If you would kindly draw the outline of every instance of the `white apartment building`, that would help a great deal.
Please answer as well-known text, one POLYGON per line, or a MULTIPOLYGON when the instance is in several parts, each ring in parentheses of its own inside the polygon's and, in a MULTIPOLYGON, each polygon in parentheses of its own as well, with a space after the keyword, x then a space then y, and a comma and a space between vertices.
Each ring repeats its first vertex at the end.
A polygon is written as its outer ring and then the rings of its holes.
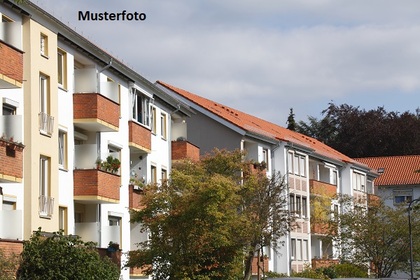
POLYGON ((286 175, 289 195, 289 209, 296 217, 296 226, 283 240, 285 245, 277 252, 271 248, 264 248, 264 254, 268 257, 266 261, 259 264, 261 271, 253 270, 254 275, 262 275, 262 270, 289 274, 293 271, 301 271, 308 265, 315 267, 337 262, 337 248, 331 241, 325 240, 325 230, 319 222, 311 222, 313 217, 311 213, 313 205, 312 201, 318 196, 329 197, 331 210, 340 211, 340 206, 336 198, 340 194, 344 194, 359 198, 360 203, 367 207, 374 194, 373 179, 376 175, 370 171, 369 167, 346 156, 316 140, 237 110, 160 81, 155 83, 164 91, 179 99, 196 112, 187 120, 188 126, 188 141, 200 147, 200 153, 204 154, 216 148, 231 150, 239 149, 246 152, 248 158, 257 162, 265 162, 267 167, 267 176, 271 176, 274 171, 286 175))
MULTIPOLYGON (((137 209, 141 195, 141 184, 160 181, 167 178, 171 168, 172 130, 176 135, 186 137, 183 119, 190 113, 187 108, 160 90, 153 84, 31 2, 17 6, 13 1, 4 1, 0 6, 1 23, 0 28, 0 99, 2 103, 2 114, 0 120, 0 133, 4 136, 0 141, 0 159, 11 164, 0 167, 0 238, 6 240, 26 240, 40 227, 47 233, 63 230, 65 234, 77 234, 85 241, 95 241, 100 248, 107 248, 110 242, 118 243, 123 253, 136 248, 135 244, 144 239, 138 225, 130 224, 130 209, 137 209)), ((124 269, 121 273, 122 279, 143 277, 141 271, 124 269)), ((121 255, 121 264, 125 262, 126 254, 121 255)))

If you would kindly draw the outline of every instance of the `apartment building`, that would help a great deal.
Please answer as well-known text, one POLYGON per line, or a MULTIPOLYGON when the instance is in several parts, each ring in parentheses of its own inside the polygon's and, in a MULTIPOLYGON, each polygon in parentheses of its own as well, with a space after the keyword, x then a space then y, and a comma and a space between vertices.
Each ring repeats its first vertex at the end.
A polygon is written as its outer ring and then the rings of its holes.
MULTIPOLYGON (((368 166, 346 156, 316 140, 224 105, 160 81, 155 83, 167 93, 179 99, 196 112, 188 120, 188 139, 191 143, 200 147, 201 155, 209 152, 214 148, 233 150, 238 149, 246 152, 248 159, 265 163, 267 176, 271 176, 276 171, 286 176, 289 194, 289 202, 288 206, 291 214, 296 215, 296 227, 283 239, 284 245, 277 252, 271 248, 265 248, 264 253, 268 258, 268 262, 259 264, 260 270, 270 271, 289 274, 293 271, 302 271, 308 264, 317 267, 337 262, 337 248, 331 240, 327 240, 322 221, 313 221, 313 201, 318 197, 329 198, 327 207, 335 211, 342 211, 337 199, 337 195, 344 194, 357 198, 360 205, 366 207, 375 192, 373 181, 376 175, 368 166)), ((254 269, 253 275, 263 274, 254 269)), ((258 263, 253 266, 258 268, 258 263)))
MULTIPOLYGON (((76 234, 86 241, 94 241, 102 248, 106 248, 110 242, 118 243, 123 253, 135 248, 135 244, 147 237, 139 231, 139 225, 130 224, 130 209, 138 208, 143 184, 157 182, 166 179, 171 169, 172 138, 186 137, 185 119, 190 113, 189 109, 134 71, 31 2, 18 5, 11 1, 5 1, 0 4, 0 15, 2 19, 0 30, 0 98, 3 110, 0 121, 0 158, 2 162, 0 169, 0 239, 5 240, 26 240, 40 227, 45 233, 63 230, 65 234, 76 234)), ((141 271, 124 269, 121 273, 122 280, 142 276, 141 271)))
POLYGON ((375 179, 375 185, 378 189, 378 194, 387 206, 394 207, 403 203, 407 203, 415 199, 420 198, 420 171, 420 155, 405 155, 403 156, 368 157, 366 158, 357 158, 357 160, 366 164, 373 169, 379 174, 379 177, 375 179))

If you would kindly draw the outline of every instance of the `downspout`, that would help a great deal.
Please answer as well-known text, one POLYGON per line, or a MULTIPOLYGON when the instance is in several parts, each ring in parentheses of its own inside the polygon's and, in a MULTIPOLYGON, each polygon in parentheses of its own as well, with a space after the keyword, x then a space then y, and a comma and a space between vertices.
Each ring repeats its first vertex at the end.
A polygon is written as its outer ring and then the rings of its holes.
MULTIPOLYGON (((289 201, 288 206, 288 210, 290 216, 290 198, 289 179, 289 163, 288 161, 290 148, 287 145, 286 148, 286 178, 288 187, 286 188, 287 190, 287 200, 289 201)), ((290 274, 292 267, 291 248, 291 234, 292 233, 288 232, 288 247, 287 245, 288 253, 288 258, 289 258, 287 275, 290 276, 290 274)), ((293 146, 293 143, 290 144, 293 146)))

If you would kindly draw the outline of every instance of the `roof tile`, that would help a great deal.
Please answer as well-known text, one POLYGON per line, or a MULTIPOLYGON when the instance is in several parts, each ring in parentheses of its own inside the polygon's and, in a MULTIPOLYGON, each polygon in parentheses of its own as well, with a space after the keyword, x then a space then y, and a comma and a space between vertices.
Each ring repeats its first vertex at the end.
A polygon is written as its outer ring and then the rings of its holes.
POLYGON ((315 139, 280 126, 259 118, 240 111, 225 105, 213 101, 176 87, 158 80, 157 83, 166 88, 196 104, 231 123, 236 126, 245 130, 246 131, 274 139, 294 143, 313 150, 318 154, 325 157, 340 161, 356 163, 356 161, 315 139))
POLYGON ((420 184, 420 173, 414 172, 420 169, 420 155, 408 155, 406 156, 395 156, 379 157, 357 158, 354 160, 367 164, 371 169, 376 169, 378 173, 381 173, 380 169, 383 169, 383 173, 379 177, 375 179, 375 186, 388 186, 407 185, 411 185, 420 184))

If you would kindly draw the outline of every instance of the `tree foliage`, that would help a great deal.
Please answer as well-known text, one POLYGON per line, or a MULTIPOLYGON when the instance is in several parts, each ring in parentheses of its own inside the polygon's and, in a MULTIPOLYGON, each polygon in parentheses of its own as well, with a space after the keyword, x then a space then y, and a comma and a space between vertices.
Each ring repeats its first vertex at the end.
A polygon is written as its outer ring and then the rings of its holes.
POLYGON ((77 236, 66 236, 61 232, 54 233, 49 237, 42 236, 40 229, 33 234, 29 240, 24 242, 21 264, 19 270, 19 279, 43 280, 50 279, 90 279, 119 279, 120 271, 119 267, 115 264, 107 257, 101 258, 93 242, 84 242, 77 236))
MULTIPOLYGON (((330 225, 330 236, 340 248, 340 256, 342 261, 352 263, 361 267, 370 268, 377 278, 391 277, 393 272, 400 270, 407 270, 410 258, 409 251, 410 251, 408 225, 407 205, 402 205, 397 208, 392 208, 380 203, 371 206, 366 210, 365 206, 358 206, 359 202, 344 196, 342 199, 343 211, 336 220, 331 220, 330 225)), ((416 211, 412 211, 413 231, 413 235, 415 247, 414 253, 420 248, 419 221, 420 215, 416 211)), ((414 259, 419 260, 420 256, 417 252, 414 259)))
POLYGON ((307 122, 300 121, 296 131, 317 139, 339 151, 353 158, 360 157, 381 156, 404 155, 420 154, 420 116, 409 112, 400 113, 396 112, 388 112, 382 107, 372 110, 367 111, 350 105, 344 104, 338 106, 330 102, 328 108, 322 112, 323 118, 319 120, 314 117, 309 117, 307 122))
POLYGON ((261 172, 253 172, 252 163, 243 160, 245 155, 238 151, 230 152, 223 150, 214 150, 212 154, 205 157, 198 163, 185 161, 174 164, 170 180, 159 185, 145 186, 142 209, 132 213, 132 222, 142 223, 143 231, 149 233, 149 240, 139 244, 138 250, 130 251, 128 266, 142 268, 155 279, 237 279, 248 277, 243 275, 244 265, 250 266, 249 258, 257 250, 266 245, 280 246, 276 241, 288 231, 290 222, 285 210, 285 186, 281 176, 277 175, 270 180, 261 172))

